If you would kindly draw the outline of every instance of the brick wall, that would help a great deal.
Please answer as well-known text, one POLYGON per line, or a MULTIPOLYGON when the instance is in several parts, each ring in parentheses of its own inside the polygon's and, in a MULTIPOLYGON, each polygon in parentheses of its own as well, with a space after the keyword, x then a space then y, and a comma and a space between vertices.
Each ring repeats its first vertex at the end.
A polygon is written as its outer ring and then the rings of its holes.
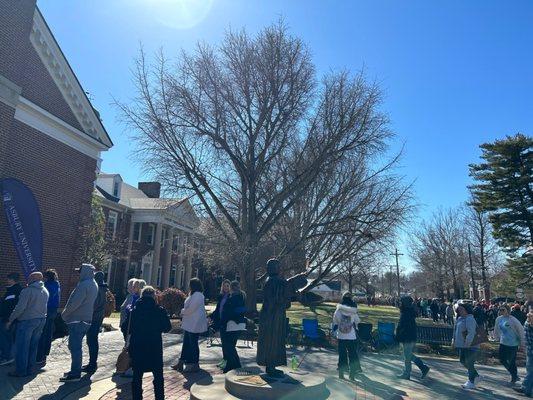
POLYGON ((35 0, 0 0, 0 74, 4 76, 22 88, 22 95, 26 98, 79 130, 83 130, 72 111, 64 99, 30 41, 30 35, 35 7, 35 0))
MULTIPOLYGON (((40 208, 43 227, 43 268, 57 268, 63 288, 63 301, 77 283, 78 275, 72 270, 80 264, 80 225, 86 221, 90 211, 90 199, 95 178, 96 160, 84 155, 73 149, 15 120, 9 135, 9 144, 1 176, 13 177, 22 181, 33 191, 40 208)), ((21 270, 5 221, 3 210, 0 222, 0 247, 2 251, 2 264, 0 270, 0 279, 4 281, 6 273, 21 270)))

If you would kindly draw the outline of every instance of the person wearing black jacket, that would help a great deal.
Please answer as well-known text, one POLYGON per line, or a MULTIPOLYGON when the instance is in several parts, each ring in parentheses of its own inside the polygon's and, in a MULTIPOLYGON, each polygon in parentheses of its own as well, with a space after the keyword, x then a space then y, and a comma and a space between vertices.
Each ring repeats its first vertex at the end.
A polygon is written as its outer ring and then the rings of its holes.
POLYGON ((86 340, 89 352, 89 363, 82 367, 82 371, 89 373, 94 373, 97 369, 97 362, 99 350, 99 345, 98 338, 105 314, 105 309, 107 297, 108 286, 104 281, 104 273, 101 271, 97 271, 94 276, 94 278, 98 286, 98 292, 95 300, 92 320, 91 325, 86 335, 86 340))
POLYGON ((224 305, 222 311, 221 325, 225 330, 225 340, 222 345, 225 346, 226 361, 227 360, 224 370, 224 374, 234 369, 241 367, 240 359, 236 350, 236 344, 242 331, 246 330, 245 313, 245 298, 243 293, 240 289, 240 283, 234 280, 231 284, 231 295, 224 305))
POLYGON ((13 311, 18 302, 22 286, 18 283, 20 279, 20 274, 16 273, 9 273, 7 279, 6 292, 0 304, 0 365, 6 365, 11 363, 14 361, 13 352, 14 333, 16 329, 16 324, 12 324, 8 329, 6 325, 13 311))
POLYGON ((219 331, 222 344, 223 359, 218 363, 218 367, 224 369, 227 363, 226 348, 224 344, 226 340, 225 331, 225 326, 221 326, 222 310, 226 302, 230 296, 230 289, 231 281, 224 279, 221 285, 220 293, 217 300, 217 304, 215 310, 209 316, 212 324, 212 328, 219 331))
POLYGON ((395 337, 398 342, 402 343, 405 360, 405 364, 404 371, 397 378, 409 380, 411 375, 411 363, 414 362, 421 371, 422 375, 422 380, 427 375, 430 369, 422 360, 413 354, 416 344, 417 336, 416 313, 413 306, 413 299, 409 296, 401 297, 400 308, 400 317, 396 331, 395 337))
POLYGON ((430 305, 430 309, 432 316, 433 322, 439 322, 439 312, 440 308, 438 303, 437 300, 433 300, 430 305))
POLYGON ((144 372, 152 372, 155 398, 157 400, 164 400, 163 356, 162 333, 170 332, 171 326, 169 317, 165 309, 157 304, 155 298, 155 289, 150 286, 146 286, 142 291, 141 298, 137 301, 133 310, 128 316, 124 323, 129 326, 130 338, 128 350, 131 358, 131 363, 133 371, 132 392, 132 400, 142 400, 142 380, 144 372))

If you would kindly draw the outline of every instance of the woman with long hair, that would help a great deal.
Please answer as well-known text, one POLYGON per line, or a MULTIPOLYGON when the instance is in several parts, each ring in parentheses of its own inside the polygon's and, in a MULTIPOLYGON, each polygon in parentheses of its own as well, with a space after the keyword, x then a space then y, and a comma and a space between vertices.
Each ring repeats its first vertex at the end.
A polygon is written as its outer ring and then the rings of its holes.
POLYGON ((212 323, 212 328, 215 330, 219 330, 222 344, 223 359, 218 363, 218 367, 224 369, 226 365, 227 360, 226 353, 225 354, 226 349, 224 345, 226 339, 225 332, 225 326, 221 325, 222 311, 224 306, 228 299, 230 295, 230 287, 231 281, 225 279, 221 285, 220 292, 217 301, 217 305, 214 311, 210 315, 209 317, 212 323))
POLYGON ((207 319, 205 308, 205 299, 203 293, 203 286, 201 282, 198 278, 192 278, 189 283, 190 292, 181 311, 182 323, 182 328, 184 332, 181 356, 177 364, 172 366, 172 368, 181 372, 195 372, 199 370, 199 351, 198 340, 200 334, 206 332, 208 328, 207 319))
POLYGON ((241 332, 246 330, 245 315, 246 310, 245 303, 245 295, 241 290, 239 281, 233 281, 231 284, 231 295, 223 307, 222 314, 221 325, 225 331, 224 335, 225 339, 222 344, 225 349, 225 353, 227 362, 224 368, 224 373, 228 372, 234 369, 241 367, 240 359, 236 350, 236 344, 240 336, 241 332))

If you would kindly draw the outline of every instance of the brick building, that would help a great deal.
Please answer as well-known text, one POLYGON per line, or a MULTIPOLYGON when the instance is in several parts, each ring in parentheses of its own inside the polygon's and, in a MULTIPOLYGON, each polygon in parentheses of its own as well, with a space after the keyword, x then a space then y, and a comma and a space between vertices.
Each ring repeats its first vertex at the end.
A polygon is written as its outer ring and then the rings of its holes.
POLYGON ((137 188, 125 183, 119 174, 101 174, 97 177, 95 194, 100 197, 106 220, 108 240, 113 240, 117 250, 114 255, 110 255, 108 265, 102 267, 107 277, 107 281, 114 293, 123 293, 129 278, 142 278, 149 284, 163 289, 169 287, 185 288, 189 279, 197 273, 194 269, 194 261, 201 252, 202 242, 198 233, 200 221, 187 199, 168 199, 160 198, 160 184, 156 182, 140 182, 137 188))
MULTIPOLYGON (((80 264, 80 226, 89 217, 91 196, 100 162, 100 154, 111 147, 112 143, 101 122, 38 9, 34 0, 0 0, 0 179, 10 177, 19 179, 33 191, 39 205, 42 217, 44 250, 43 255, 43 268, 57 268, 65 294, 72 289, 78 278, 73 269, 80 264)), ((13 271, 21 272, 20 264, 11 239, 2 205, 0 202, 0 278, 3 285, 6 274, 13 271)))

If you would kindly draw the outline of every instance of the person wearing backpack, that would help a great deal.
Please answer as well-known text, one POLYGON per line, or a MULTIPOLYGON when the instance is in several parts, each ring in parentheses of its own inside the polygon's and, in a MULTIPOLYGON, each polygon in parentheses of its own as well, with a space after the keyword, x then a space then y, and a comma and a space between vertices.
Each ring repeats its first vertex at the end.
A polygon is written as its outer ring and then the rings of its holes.
POLYGON ((412 362, 415 363, 422 373, 421 378, 425 378, 430 369, 422 360, 413 354, 416 344, 417 336, 416 313, 413 306, 413 299, 409 296, 401 297, 400 306, 400 316, 395 335, 395 339, 400 343, 402 343, 405 361, 404 371, 397 378, 402 379, 409 380, 411 375, 412 362))
POLYGON ((362 372, 357 352, 356 333, 357 326, 360 320, 355 302, 352 300, 351 293, 345 292, 341 300, 340 304, 337 305, 336 310, 333 316, 333 329, 337 336, 338 342, 338 349, 339 357, 338 364, 339 378, 344 380, 344 374, 348 369, 350 380, 355 380, 355 375, 362 372))

